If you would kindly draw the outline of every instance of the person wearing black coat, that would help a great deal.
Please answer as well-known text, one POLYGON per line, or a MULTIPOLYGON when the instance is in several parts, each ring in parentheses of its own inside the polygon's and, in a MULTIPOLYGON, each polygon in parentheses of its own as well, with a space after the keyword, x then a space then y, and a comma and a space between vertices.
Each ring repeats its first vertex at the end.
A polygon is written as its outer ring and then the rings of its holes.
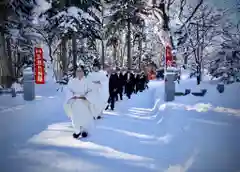
POLYGON ((144 88, 144 89, 147 88, 148 89, 149 88, 148 85, 149 81, 147 76, 143 71, 144 79, 144 83, 145 81, 144 88))
POLYGON ((144 73, 143 71, 140 76, 139 83, 139 89, 141 93, 147 86, 147 77, 144 73))
POLYGON ((134 89, 133 85, 134 87, 134 74, 130 71, 128 71, 124 76, 125 84, 125 88, 127 97, 130 99, 133 92, 133 87, 134 89))
MULTIPOLYGON (((109 99, 108 103, 110 104, 111 110, 114 110, 115 100, 117 95, 118 81, 118 77, 116 72, 112 72, 114 73, 110 74, 109 81, 109 99)), ((107 111, 108 107, 108 105, 106 108, 107 111)))
POLYGON ((125 85, 126 87, 126 81, 125 76, 127 72, 128 71, 122 71, 123 77, 123 86, 125 96, 126 94, 126 90, 125 85))
POLYGON ((139 90, 139 85, 140 75, 137 73, 135 73, 134 76, 134 93, 137 94, 139 90))
POLYGON ((123 99, 122 96, 123 98, 123 93, 124 81, 124 77, 119 68, 117 68, 117 78, 118 76, 117 85, 117 90, 116 101, 118 101, 118 95, 121 101, 123 99))

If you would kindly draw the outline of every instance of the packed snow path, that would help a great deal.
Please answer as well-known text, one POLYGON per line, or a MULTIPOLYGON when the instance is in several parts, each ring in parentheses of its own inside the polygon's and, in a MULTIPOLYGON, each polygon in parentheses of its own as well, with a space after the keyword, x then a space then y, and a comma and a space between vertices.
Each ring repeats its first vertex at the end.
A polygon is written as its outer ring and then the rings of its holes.
MULTIPOLYGON (((235 96, 233 102, 227 97, 219 101, 223 97, 218 95, 209 95, 205 97, 194 97, 190 96, 182 98, 177 98, 174 102, 166 104, 161 100, 161 96, 163 89, 161 82, 151 82, 150 89, 133 96, 131 100, 125 99, 116 103, 116 109, 114 112, 108 111, 104 111, 104 119, 97 121, 95 127, 91 132, 91 137, 81 141, 75 140, 71 137, 72 133, 71 124, 68 119, 64 114, 62 107, 62 98, 52 85, 48 84, 39 88, 37 92, 38 96, 36 101, 26 103, 22 102, 21 97, 13 99, 9 97, 0 97, 0 124, 1 128, 0 133, 1 142, 0 153, 0 172, 50 172, 54 171, 63 172, 130 172, 134 171, 139 172, 150 172, 154 171, 159 172, 215 172, 239 172, 240 168, 240 127, 239 122, 240 112, 239 97, 235 96), (216 106, 222 106, 226 108, 220 108, 216 106)), ((238 95, 239 88, 229 96, 238 95)), ((209 88, 211 93, 214 91, 209 88)))

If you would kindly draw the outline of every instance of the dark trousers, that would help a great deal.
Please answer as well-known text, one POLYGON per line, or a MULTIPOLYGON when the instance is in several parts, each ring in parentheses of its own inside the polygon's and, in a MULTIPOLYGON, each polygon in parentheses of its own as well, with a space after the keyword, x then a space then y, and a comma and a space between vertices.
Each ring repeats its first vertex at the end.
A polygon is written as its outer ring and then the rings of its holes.
POLYGON ((135 88, 135 93, 138 93, 139 89, 139 83, 136 83, 135 88))
POLYGON ((145 88, 145 84, 142 80, 139 84, 139 91, 142 92, 145 88))
POLYGON ((136 95, 137 91, 136 84, 134 84, 133 87, 133 93, 135 93, 136 95))
POLYGON ((126 94, 129 99, 130 99, 133 91, 133 88, 131 84, 127 84, 125 87, 126 91, 126 94))
POLYGON ((200 76, 197 76, 197 85, 200 85, 200 80, 201 80, 200 76))
POLYGON ((123 87, 119 88, 118 87, 118 91, 116 97, 116 101, 118 101, 118 95, 121 101, 122 100, 123 94, 123 87))
POLYGON ((108 102, 110 105, 111 110, 114 110, 115 106, 116 96, 117 95, 116 92, 112 92, 111 91, 110 96, 108 100, 108 102))

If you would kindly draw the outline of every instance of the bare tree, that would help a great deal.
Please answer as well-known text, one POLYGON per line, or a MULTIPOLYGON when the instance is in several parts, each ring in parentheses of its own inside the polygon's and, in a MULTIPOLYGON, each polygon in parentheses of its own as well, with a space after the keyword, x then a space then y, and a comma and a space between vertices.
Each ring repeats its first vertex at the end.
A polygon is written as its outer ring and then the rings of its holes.
POLYGON ((219 78, 223 83, 228 83, 226 84, 232 83, 238 81, 239 83, 240 79, 240 23, 236 24, 230 23, 228 24, 223 29, 222 40, 221 49, 217 51, 217 55, 212 61, 212 62, 209 67, 210 74, 215 78, 219 78))
MULTIPOLYGON (((177 16, 174 16, 175 11, 176 12, 178 13, 178 18, 182 16, 186 6, 189 2, 186 0, 160 0, 159 4, 156 0, 153 0, 153 12, 154 16, 158 19, 162 27, 160 30, 163 44, 168 44, 174 48, 175 48, 173 41, 173 35, 172 35, 170 26, 171 20, 174 20, 177 16)), ((188 23, 194 16, 203 2, 203 0, 198 0, 198 1, 193 9, 186 9, 189 10, 189 11, 186 17, 186 20, 183 22, 181 27, 184 27, 186 23, 188 23)))
MULTIPOLYGON (((197 76, 198 85, 199 84, 201 80, 202 71, 204 64, 204 63, 207 58, 207 54, 209 49, 211 48, 212 49, 216 47, 220 43, 219 41, 221 33, 221 23, 223 19, 224 13, 223 11, 214 10, 214 9, 210 7, 206 4, 201 4, 199 7, 199 11, 194 14, 196 15, 192 17, 188 22, 189 23, 183 23, 183 27, 179 28, 182 29, 178 33, 181 35, 178 40, 178 47, 180 47, 185 50, 185 58, 192 60, 192 64, 191 67, 194 72, 197 76)), ((180 20, 182 20, 181 17, 180 20)))
POLYGON ((56 32, 53 32, 46 27, 43 26, 47 26, 43 24, 41 25, 42 24, 39 25, 30 25, 29 27, 33 28, 34 31, 41 36, 43 41, 48 47, 49 51, 49 55, 51 62, 52 62, 54 58, 53 57, 53 51, 54 53, 52 46, 55 40, 56 40, 57 34, 56 32))

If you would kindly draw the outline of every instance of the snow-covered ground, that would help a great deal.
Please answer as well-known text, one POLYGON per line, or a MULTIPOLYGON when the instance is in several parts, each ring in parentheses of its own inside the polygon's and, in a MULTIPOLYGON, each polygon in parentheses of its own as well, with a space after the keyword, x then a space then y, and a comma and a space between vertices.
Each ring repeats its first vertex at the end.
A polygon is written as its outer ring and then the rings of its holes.
POLYGON ((150 88, 142 93, 133 96, 131 100, 125 99, 117 103, 115 112, 104 111, 104 118, 96 122, 89 138, 79 141, 72 138, 71 123, 64 113, 62 108, 63 98, 62 94, 56 91, 56 85, 50 81, 45 85, 37 86, 36 101, 30 102, 24 102, 21 96, 14 98, 7 96, 0 96, 0 136, 1 140, 0 155, 0 172, 7 172, 19 171, 28 172, 50 172, 54 171, 63 172, 130 172, 134 171, 139 172, 223 172, 239 172, 240 168, 240 124, 240 86, 235 84, 228 86, 223 94, 217 93, 216 86, 208 81, 203 82, 200 86, 196 86, 195 80, 185 78, 180 84, 175 86, 178 92, 188 88, 195 90, 206 87, 208 91, 205 97, 195 97, 191 95, 183 97, 176 97, 176 101, 169 103, 164 103, 162 99, 163 95, 163 81, 150 81, 150 88))

